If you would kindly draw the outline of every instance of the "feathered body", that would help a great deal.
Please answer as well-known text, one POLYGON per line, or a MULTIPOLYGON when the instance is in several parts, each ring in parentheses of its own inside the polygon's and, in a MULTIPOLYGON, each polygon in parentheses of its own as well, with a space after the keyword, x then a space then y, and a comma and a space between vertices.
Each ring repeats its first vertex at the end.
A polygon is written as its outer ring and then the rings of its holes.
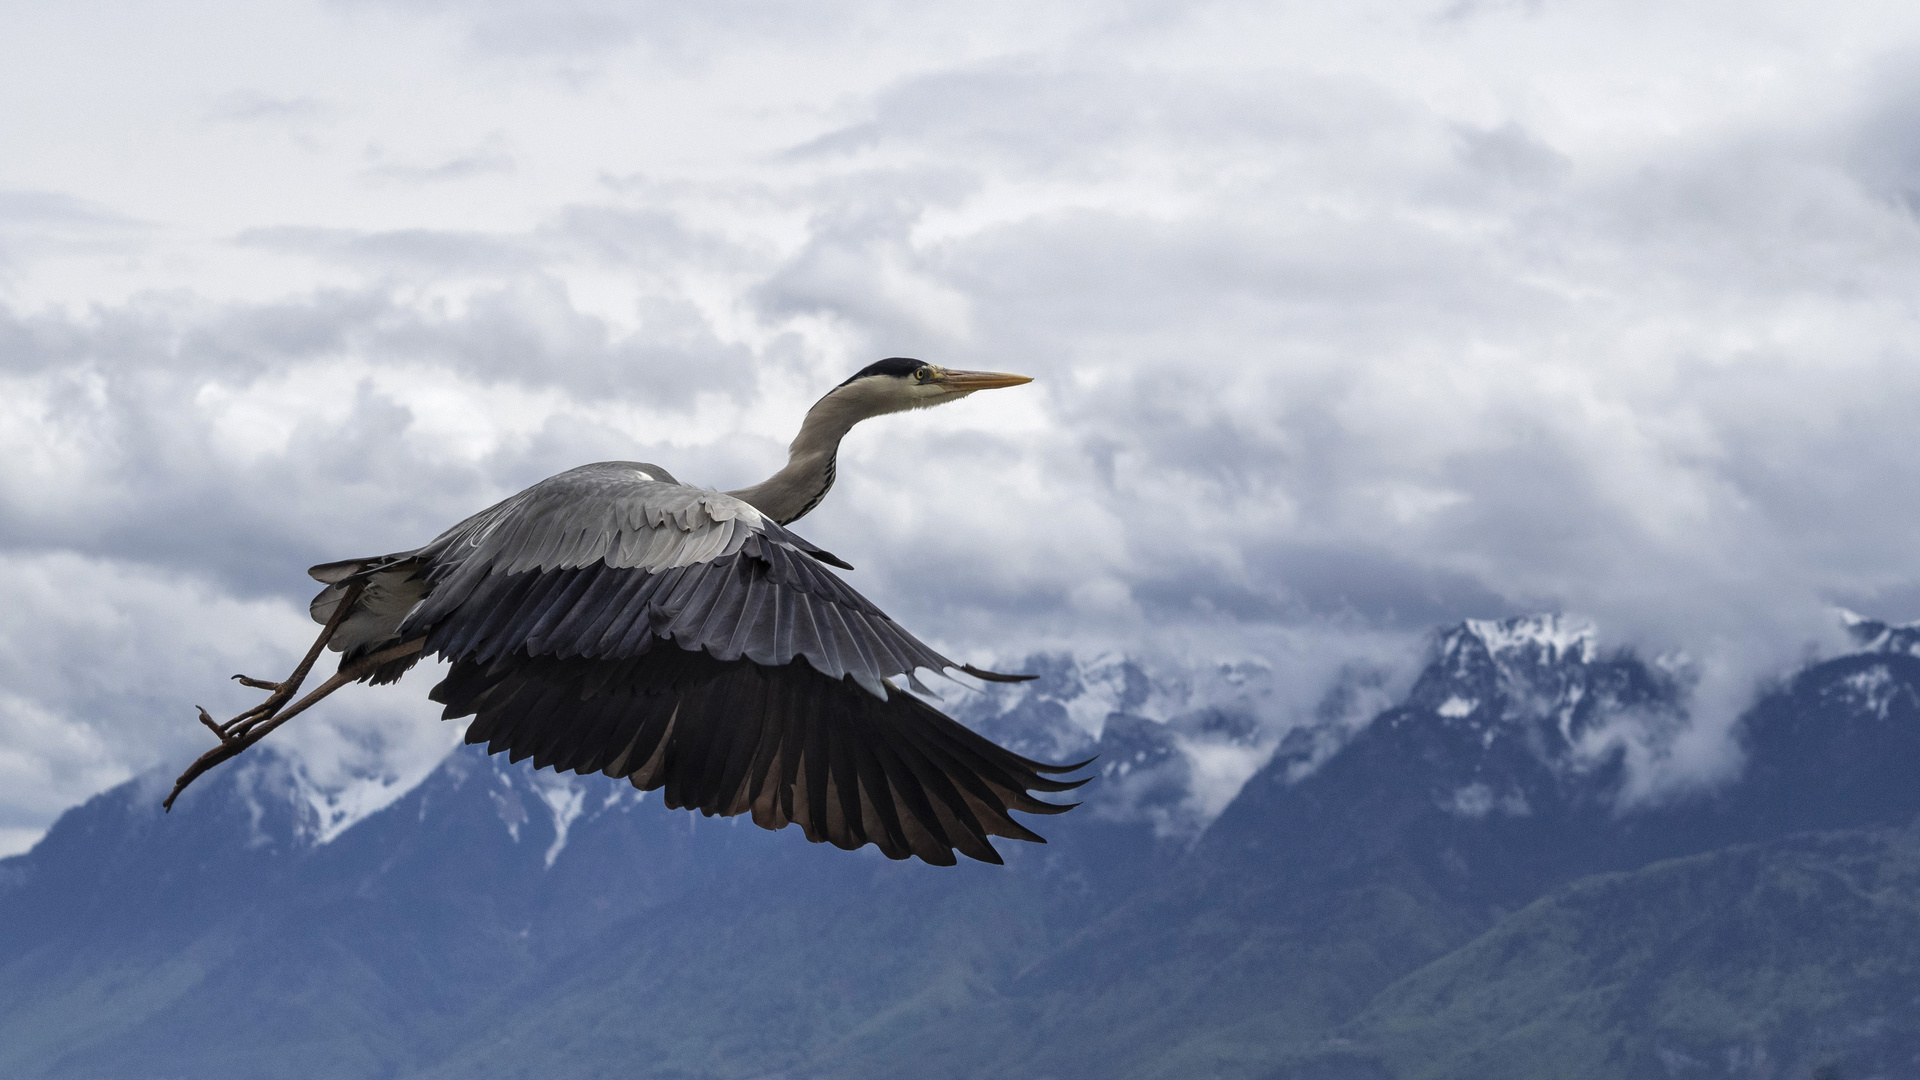
MULTIPOLYGON (((1009 816, 1011 810, 1045 814, 1066 810, 1030 796, 1078 786, 1046 776, 1072 770, 1021 758, 964 727, 888 681, 958 667, 985 678, 1009 678, 955 664, 908 633, 829 569, 851 567, 784 527, 816 506, 833 480, 838 441, 860 418, 941 401, 925 387, 950 374, 914 361, 884 361, 842 384, 811 410, 784 468, 762 484, 730 494, 683 485, 658 465, 602 462, 563 472, 479 512, 417 550, 315 566, 311 574, 327 584, 310 609, 324 625, 349 594, 356 598, 330 640, 347 663, 417 639, 421 651, 380 664, 369 676, 375 683, 396 680, 426 652, 451 662, 449 674, 431 693, 450 719, 473 715, 465 740, 543 767, 624 777, 643 790, 664 789, 666 804, 720 816, 748 813, 766 829, 798 822, 808 839, 851 849, 873 842, 888 856, 952 865, 955 852, 999 863, 987 836, 1041 840, 1009 816)), ((947 400, 983 387, 948 389, 947 400)))

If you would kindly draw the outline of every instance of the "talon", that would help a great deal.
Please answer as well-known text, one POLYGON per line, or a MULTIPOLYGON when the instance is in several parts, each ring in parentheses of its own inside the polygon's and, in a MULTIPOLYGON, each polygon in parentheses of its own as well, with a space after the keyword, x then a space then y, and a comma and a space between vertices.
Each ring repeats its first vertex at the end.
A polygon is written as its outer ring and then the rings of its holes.
POLYGON ((273 682, 255 679, 241 674, 234 674, 231 679, 251 688, 266 689, 272 691, 278 691, 282 689, 284 684, 280 682, 273 682))
POLYGON ((196 706, 200 722, 214 732, 224 746, 231 740, 229 736, 219 724, 215 722, 203 707, 196 706))

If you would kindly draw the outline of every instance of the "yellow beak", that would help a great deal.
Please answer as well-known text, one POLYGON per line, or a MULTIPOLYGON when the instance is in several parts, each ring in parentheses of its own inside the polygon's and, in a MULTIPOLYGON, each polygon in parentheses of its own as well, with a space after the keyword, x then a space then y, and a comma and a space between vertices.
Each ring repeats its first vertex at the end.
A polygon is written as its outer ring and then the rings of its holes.
POLYGON ((970 392, 980 390, 1016 386, 1033 381, 1032 377, 1022 375, 992 372, 957 370, 947 370, 936 380, 943 386, 955 392, 970 392))

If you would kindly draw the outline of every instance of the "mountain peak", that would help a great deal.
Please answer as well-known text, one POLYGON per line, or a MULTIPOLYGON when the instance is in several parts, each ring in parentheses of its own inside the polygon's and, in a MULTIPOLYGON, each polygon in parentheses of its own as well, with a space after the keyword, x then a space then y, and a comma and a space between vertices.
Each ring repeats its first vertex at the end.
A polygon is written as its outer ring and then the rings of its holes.
POLYGON ((1536 662, 1557 663, 1565 661, 1590 664, 1595 658, 1596 627, 1588 620, 1554 613, 1495 620, 1467 620, 1442 636, 1442 649, 1457 648, 1468 635, 1476 639, 1494 659, 1522 658, 1536 662))
POLYGON ((1920 655, 1920 622, 1892 623, 1864 617, 1845 609, 1839 609, 1839 616, 1849 635, 1858 645, 1858 652, 1920 655))
MULTIPOLYGON (((1555 613, 1501 620, 1467 620, 1437 634, 1430 660, 1402 707, 1387 715, 1388 728, 1407 726, 1427 733, 1418 737, 1449 740, 1457 774, 1477 781, 1487 769, 1525 772, 1522 759, 1532 759, 1557 776, 1573 778, 1603 767, 1617 756, 1624 730, 1613 721, 1631 715, 1635 731, 1648 730, 1655 717, 1672 718, 1680 705, 1677 686, 1627 652, 1602 658, 1592 622, 1555 613)), ((1457 808, 1467 814, 1487 801, 1469 798, 1457 808)))
POLYGON ((1597 663, 1596 630, 1590 622, 1553 613, 1500 620, 1467 620, 1437 634, 1431 659, 1408 700, 1450 722, 1466 722, 1477 727, 1484 723, 1483 707, 1496 704, 1494 714, 1519 711, 1533 716, 1559 712, 1563 729, 1586 693, 1589 671, 1597 663))

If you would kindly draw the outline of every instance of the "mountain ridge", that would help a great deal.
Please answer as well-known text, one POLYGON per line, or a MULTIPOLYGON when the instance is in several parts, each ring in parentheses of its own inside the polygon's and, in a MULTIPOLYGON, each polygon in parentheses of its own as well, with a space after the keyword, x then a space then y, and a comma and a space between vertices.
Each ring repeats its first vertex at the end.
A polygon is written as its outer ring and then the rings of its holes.
POLYGON ((1390 1031, 1419 1027, 1420 994, 1392 989, 1530 919, 1535 906, 1589 881, 1815 829, 1886 829, 1920 815, 1920 800, 1900 772, 1920 746, 1920 657, 1880 647, 1808 666, 1759 701, 1742 722, 1749 772, 1728 789, 1659 806, 1623 805, 1624 753, 1604 736, 1624 718, 1677 718, 1680 684, 1627 652, 1603 653, 1585 624, 1548 618, 1452 626, 1435 634, 1427 667, 1395 704, 1360 726, 1331 694, 1316 724, 1276 742, 1257 723, 1258 671, 1238 671, 1243 697, 1156 718, 1150 701, 1193 702, 1122 659, 1040 659, 1042 682, 1018 694, 972 698, 955 712, 991 733, 1016 730, 1034 746, 1099 748, 1102 796, 1048 825, 1050 845, 1007 844, 1008 866, 940 870, 823 848, 731 820, 669 812, 604 777, 554 778, 461 749, 389 805, 330 835, 295 768, 268 754, 212 777, 162 819, 136 780, 70 811, 29 854, 0 861, 0 1072, 24 1077, 535 1076, 564 1059, 578 1075, 713 1076, 979 1076, 1012 1071, 1053 1078, 1401 1074, 1410 1066, 1390 1031), (1222 813, 1191 832, 1192 746, 1199 742, 1267 758, 1222 813), (1834 793, 1834 768, 1857 781, 1834 793), (1359 1048, 1328 1057, 1333 1037, 1359 1048))

